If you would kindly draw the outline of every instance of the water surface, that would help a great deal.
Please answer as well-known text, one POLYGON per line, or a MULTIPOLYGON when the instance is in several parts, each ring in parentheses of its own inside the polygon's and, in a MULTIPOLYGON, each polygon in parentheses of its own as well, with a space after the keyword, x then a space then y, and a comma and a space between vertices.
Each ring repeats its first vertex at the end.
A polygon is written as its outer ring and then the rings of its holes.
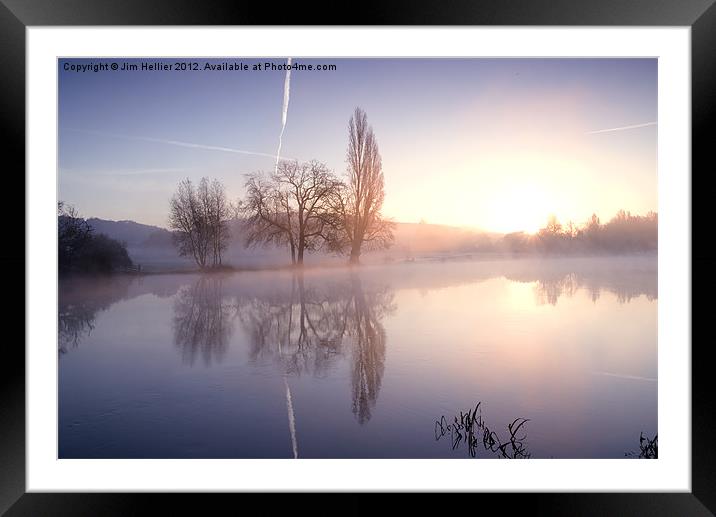
MULTIPOLYGON (((531 458, 621 458, 639 449, 639 434, 657 434, 657 273, 655 256, 622 258, 420 262, 322 270, 253 272, 218 275, 179 274, 62 280, 59 288, 59 457, 70 458, 469 458, 467 448, 435 435, 435 422, 444 416, 449 420, 479 403, 483 423, 499 437, 509 436, 508 425, 518 418, 528 419, 519 433, 531 458)), ((477 458, 497 458, 496 451, 478 447, 477 458)))

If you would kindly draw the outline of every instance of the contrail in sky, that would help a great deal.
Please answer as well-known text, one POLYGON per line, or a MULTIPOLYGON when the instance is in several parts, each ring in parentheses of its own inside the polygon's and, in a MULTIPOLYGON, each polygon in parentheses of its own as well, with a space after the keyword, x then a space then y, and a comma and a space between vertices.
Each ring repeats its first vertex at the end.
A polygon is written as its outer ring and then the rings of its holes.
POLYGON ((602 133, 619 131, 651 126, 657 125, 657 121, 652 121, 654 122, 650 122, 638 124, 619 127, 598 130, 586 132, 586 134, 595 134, 602 133))
POLYGON ((276 156, 275 172, 277 172, 278 164, 279 162, 282 144, 282 139, 286 124, 290 93, 290 77, 291 69, 290 67, 292 58, 288 57, 287 62, 288 68, 286 72, 284 84, 284 92, 282 114, 282 124, 276 156))
POLYGON ((227 147, 201 144, 174 140, 135 136, 116 134, 98 131, 69 128, 62 128, 66 130, 102 136, 131 140, 165 144, 182 147, 216 151, 248 155, 262 156, 279 159, 277 155, 272 154, 227 147))
POLYGON ((200 144, 171 140, 156 139, 150 138, 142 138, 143 141, 162 143, 183 147, 219 151, 240 154, 262 156, 274 158, 274 155, 268 153, 264 153, 245 150, 233 148, 200 144))
POLYGON ((638 376, 622 374, 595 371, 594 374, 596 375, 600 375, 619 378, 633 380, 637 380, 651 382, 658 382, 657 379, 653 378, 638 376))

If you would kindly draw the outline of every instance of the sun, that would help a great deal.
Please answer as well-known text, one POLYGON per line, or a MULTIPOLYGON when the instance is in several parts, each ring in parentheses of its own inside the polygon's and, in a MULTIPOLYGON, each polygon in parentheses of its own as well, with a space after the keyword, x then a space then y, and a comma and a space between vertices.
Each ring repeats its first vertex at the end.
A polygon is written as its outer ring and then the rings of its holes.
POLYGON ((550 209, 549 202, 539 188, 530 188, 522 186, 507 190, 496 198, 489 211, 489 222, 486 226, 491 230, 499 233, 524 232, 532 234, 536 233, 545 225, 550 209))

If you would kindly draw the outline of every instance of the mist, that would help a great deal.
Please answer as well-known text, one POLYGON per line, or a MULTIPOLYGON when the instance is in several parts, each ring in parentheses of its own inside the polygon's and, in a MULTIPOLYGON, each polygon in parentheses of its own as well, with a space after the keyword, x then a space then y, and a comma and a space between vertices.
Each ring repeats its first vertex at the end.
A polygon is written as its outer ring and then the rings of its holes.
MULTIPOLYGON (((656 215, 634 216, 625 212, 606 224, 591 222, 581 226, 547 227, 535 234, 521 232, 504 234, 473 229, 425 223, 396 223, 394 231, 394 242, 390 248, 365 252, 360 260, 366 264, 442 260, 483 260, 532 258, 627 256, 656 255, 658 246, 658 224, 656 215)), ((126 221, 116 222, 89 218, 89 223, 105 234, 126 243, 129 256, 147 272, 189 271, 198 269, 192 260, 177 255, 169 230, 126 221)), ((270 245, 247 249, 244 238, 245 230, 240 220, 229 224, 230 239, 224 257, 224 265, 239 269, 251 269, 289 267, 291 262, 285 247, 270 245)), ((346 263, 345 256, 324 250, 306 254, 305 265, 312 267, 335 267, 346 263)))

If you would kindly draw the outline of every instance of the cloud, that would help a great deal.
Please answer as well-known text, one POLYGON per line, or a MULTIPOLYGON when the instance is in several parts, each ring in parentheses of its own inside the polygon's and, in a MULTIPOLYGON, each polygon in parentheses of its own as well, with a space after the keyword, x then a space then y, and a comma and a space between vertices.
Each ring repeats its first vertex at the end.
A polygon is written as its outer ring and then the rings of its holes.
POLYGON ((610 132, 620 131, 639 128, 658 125, 656 121, 651 121, 653 122, 648 122, 644 123, 625 126, 610 128, 591 131, 586 132, 585 134, 596 134, 610 132))

